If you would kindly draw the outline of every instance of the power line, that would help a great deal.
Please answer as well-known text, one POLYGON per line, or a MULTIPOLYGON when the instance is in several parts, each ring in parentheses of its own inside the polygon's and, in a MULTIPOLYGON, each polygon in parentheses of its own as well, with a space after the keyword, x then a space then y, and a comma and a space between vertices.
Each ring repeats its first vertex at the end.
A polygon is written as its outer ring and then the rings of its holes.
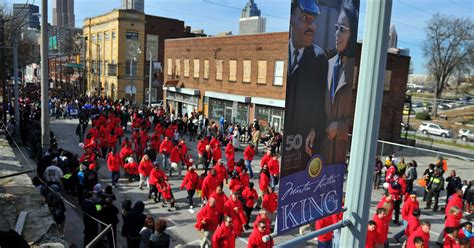
POLYGON ((398 0, 399 3, 403 5, 407 6, 419 11, 429 15, 431 16, 435 14, 433 13, 432 13, 421 8, 419 8, 415 6, 405 3, 400 0, 398 0))
MULTIPOLYGON (((223 7, 231 9, 233 9, 241 11, 241 8, 236 7, 220 3, 214 2, 207 0, 202 0, 206 3, 209 4, 223 7)), ((263 11, 262 16, 271 17, 277 19, 279 19, 287 21, 290 19, 278 16, 271 15, 264 12, 263 11)))

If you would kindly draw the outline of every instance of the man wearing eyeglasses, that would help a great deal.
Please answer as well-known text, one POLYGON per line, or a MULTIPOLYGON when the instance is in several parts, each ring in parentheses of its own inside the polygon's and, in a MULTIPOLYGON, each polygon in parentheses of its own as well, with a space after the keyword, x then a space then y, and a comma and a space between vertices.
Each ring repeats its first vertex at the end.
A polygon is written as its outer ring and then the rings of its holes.
POLYGON ((214 234, 213 233, 212 240, 212 244, 216 247, 236 248, 235 247, 235 243, 236 235, 233 229, 232 220, 233 219, 229 216, 225 216, 223 223, 219 226, 214 234))
POLYGON ((254 229, 248 240, 248 248, 268 248, 273 247, 274 243, 270 236, 270 227, 266 225, 266 220, 262 219, 258 222, 257 229, 254 229))
POLYGON ((287 92, 286 97, 287 103, 285 113, 285 146, 282 160, 285 165, 282 169, 282 176, 287 175, 305 169, 307 162, 312 155, 320 153, 320 145, 325 133, 326 114, 324 107, 324 98, 327 86, 326 81, 328 69, 328 63, 323 50, 314 43, 314 38, 316 34, 316 18, 319 14, 320 10, 315 0, 292 0, 291 7, 290 28, 289 51, 287 81, 287 92))

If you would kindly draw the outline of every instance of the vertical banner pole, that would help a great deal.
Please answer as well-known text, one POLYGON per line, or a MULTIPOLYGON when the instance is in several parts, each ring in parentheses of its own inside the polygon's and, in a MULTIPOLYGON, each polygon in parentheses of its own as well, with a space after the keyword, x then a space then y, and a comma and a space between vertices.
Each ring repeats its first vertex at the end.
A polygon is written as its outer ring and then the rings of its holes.
POLYGON ((41 142, 43 150, 48 149, 50 145, 50 131, 49 108, 48 103, 49 97, 49 93, 48 54, 48 13, 48 0, 42 0, 41 15, 41 127, 42 133, 41 142))
POLYGON ((369 0, 367 3, 365 27, 361 57, 359 79, 354 124, 352 142, 351 157, 349 167, 349 173, 347 181, 347 193, 345 205, 348 209, 344 217, 348 219, 354 224, 342 230, 341 243, 341 247, 364 247, 368 223, 374 166, 373 162, 376 154, 377 140, 379 132, 381 107, 382 101, 388 42, 388 33, 391 16, 392 0, 381 1, 369 0))

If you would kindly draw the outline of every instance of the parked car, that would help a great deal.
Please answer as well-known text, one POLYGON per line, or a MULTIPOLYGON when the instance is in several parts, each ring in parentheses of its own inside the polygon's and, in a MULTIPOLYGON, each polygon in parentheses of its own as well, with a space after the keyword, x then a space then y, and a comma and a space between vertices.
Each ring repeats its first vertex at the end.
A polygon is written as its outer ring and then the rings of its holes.
POLYGON ((412 108, 410 112, 410 108, 408 107, 404 107, 403 111, 403 115, 415 115, 416 113, 412 108))
POLYGON ((470 141, 474 141, 474 130, 462 129, 461 128, 458 132, 458 136, 461 140, 465 142, 470 141))
POLYGON ((438 110, 446 110, 451 108, 446 104, 438 104, 438 110))
POLYGON ((413 108, 423 107, 423 104, 420 102, 412 102, 411 107, 412 105, 412 109, 413 108))
POLYGON ((425 106, 423 109, 424 112, 431 113, 432 111, 432 106, 425 106))
POLYGON ((442 126, 438 124, 426 122, 422 122, 419 127, 418 130, 419 131, 426 135, 430 134, 437 135, 438 135, 444 138, 448 138, 452 137, 452 131, 448 129, 447 129, 442 126))

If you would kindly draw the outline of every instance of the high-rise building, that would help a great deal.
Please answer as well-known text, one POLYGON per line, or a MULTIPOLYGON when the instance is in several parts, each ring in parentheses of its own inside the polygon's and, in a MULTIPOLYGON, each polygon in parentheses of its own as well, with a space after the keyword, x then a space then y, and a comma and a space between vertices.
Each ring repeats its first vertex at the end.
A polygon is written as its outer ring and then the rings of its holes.
POLYGON ((74 2, 74 1, 75 0, 54 0, 53 3, 53 26, 74 28, 75 26, 74 2))
POLYGON ((39 15, 39 7, 35 5, 29 4, 13 4, 13 15, 23 22, 25 28, 30 28, 38 30, 40 29, 39 15))
POLYGON ((122 0, 122 9, 133 9, 139 11, 143 13, 144 11, 144 0, 122 0))
POLYGON ((388 48, 397 48, 398 38, 397 32, 396 31, 394 25, 392 25, 390 29, 389 36, 389 41, 388 48))
POLYGON ((242 11, 241 17, 239 20, 239 34, 249 34, 264 33, 266 30, 266 18, 261 16, 261 12, 258 8, 254 1, 255 0, 250 0, 246 5, 242 11))

